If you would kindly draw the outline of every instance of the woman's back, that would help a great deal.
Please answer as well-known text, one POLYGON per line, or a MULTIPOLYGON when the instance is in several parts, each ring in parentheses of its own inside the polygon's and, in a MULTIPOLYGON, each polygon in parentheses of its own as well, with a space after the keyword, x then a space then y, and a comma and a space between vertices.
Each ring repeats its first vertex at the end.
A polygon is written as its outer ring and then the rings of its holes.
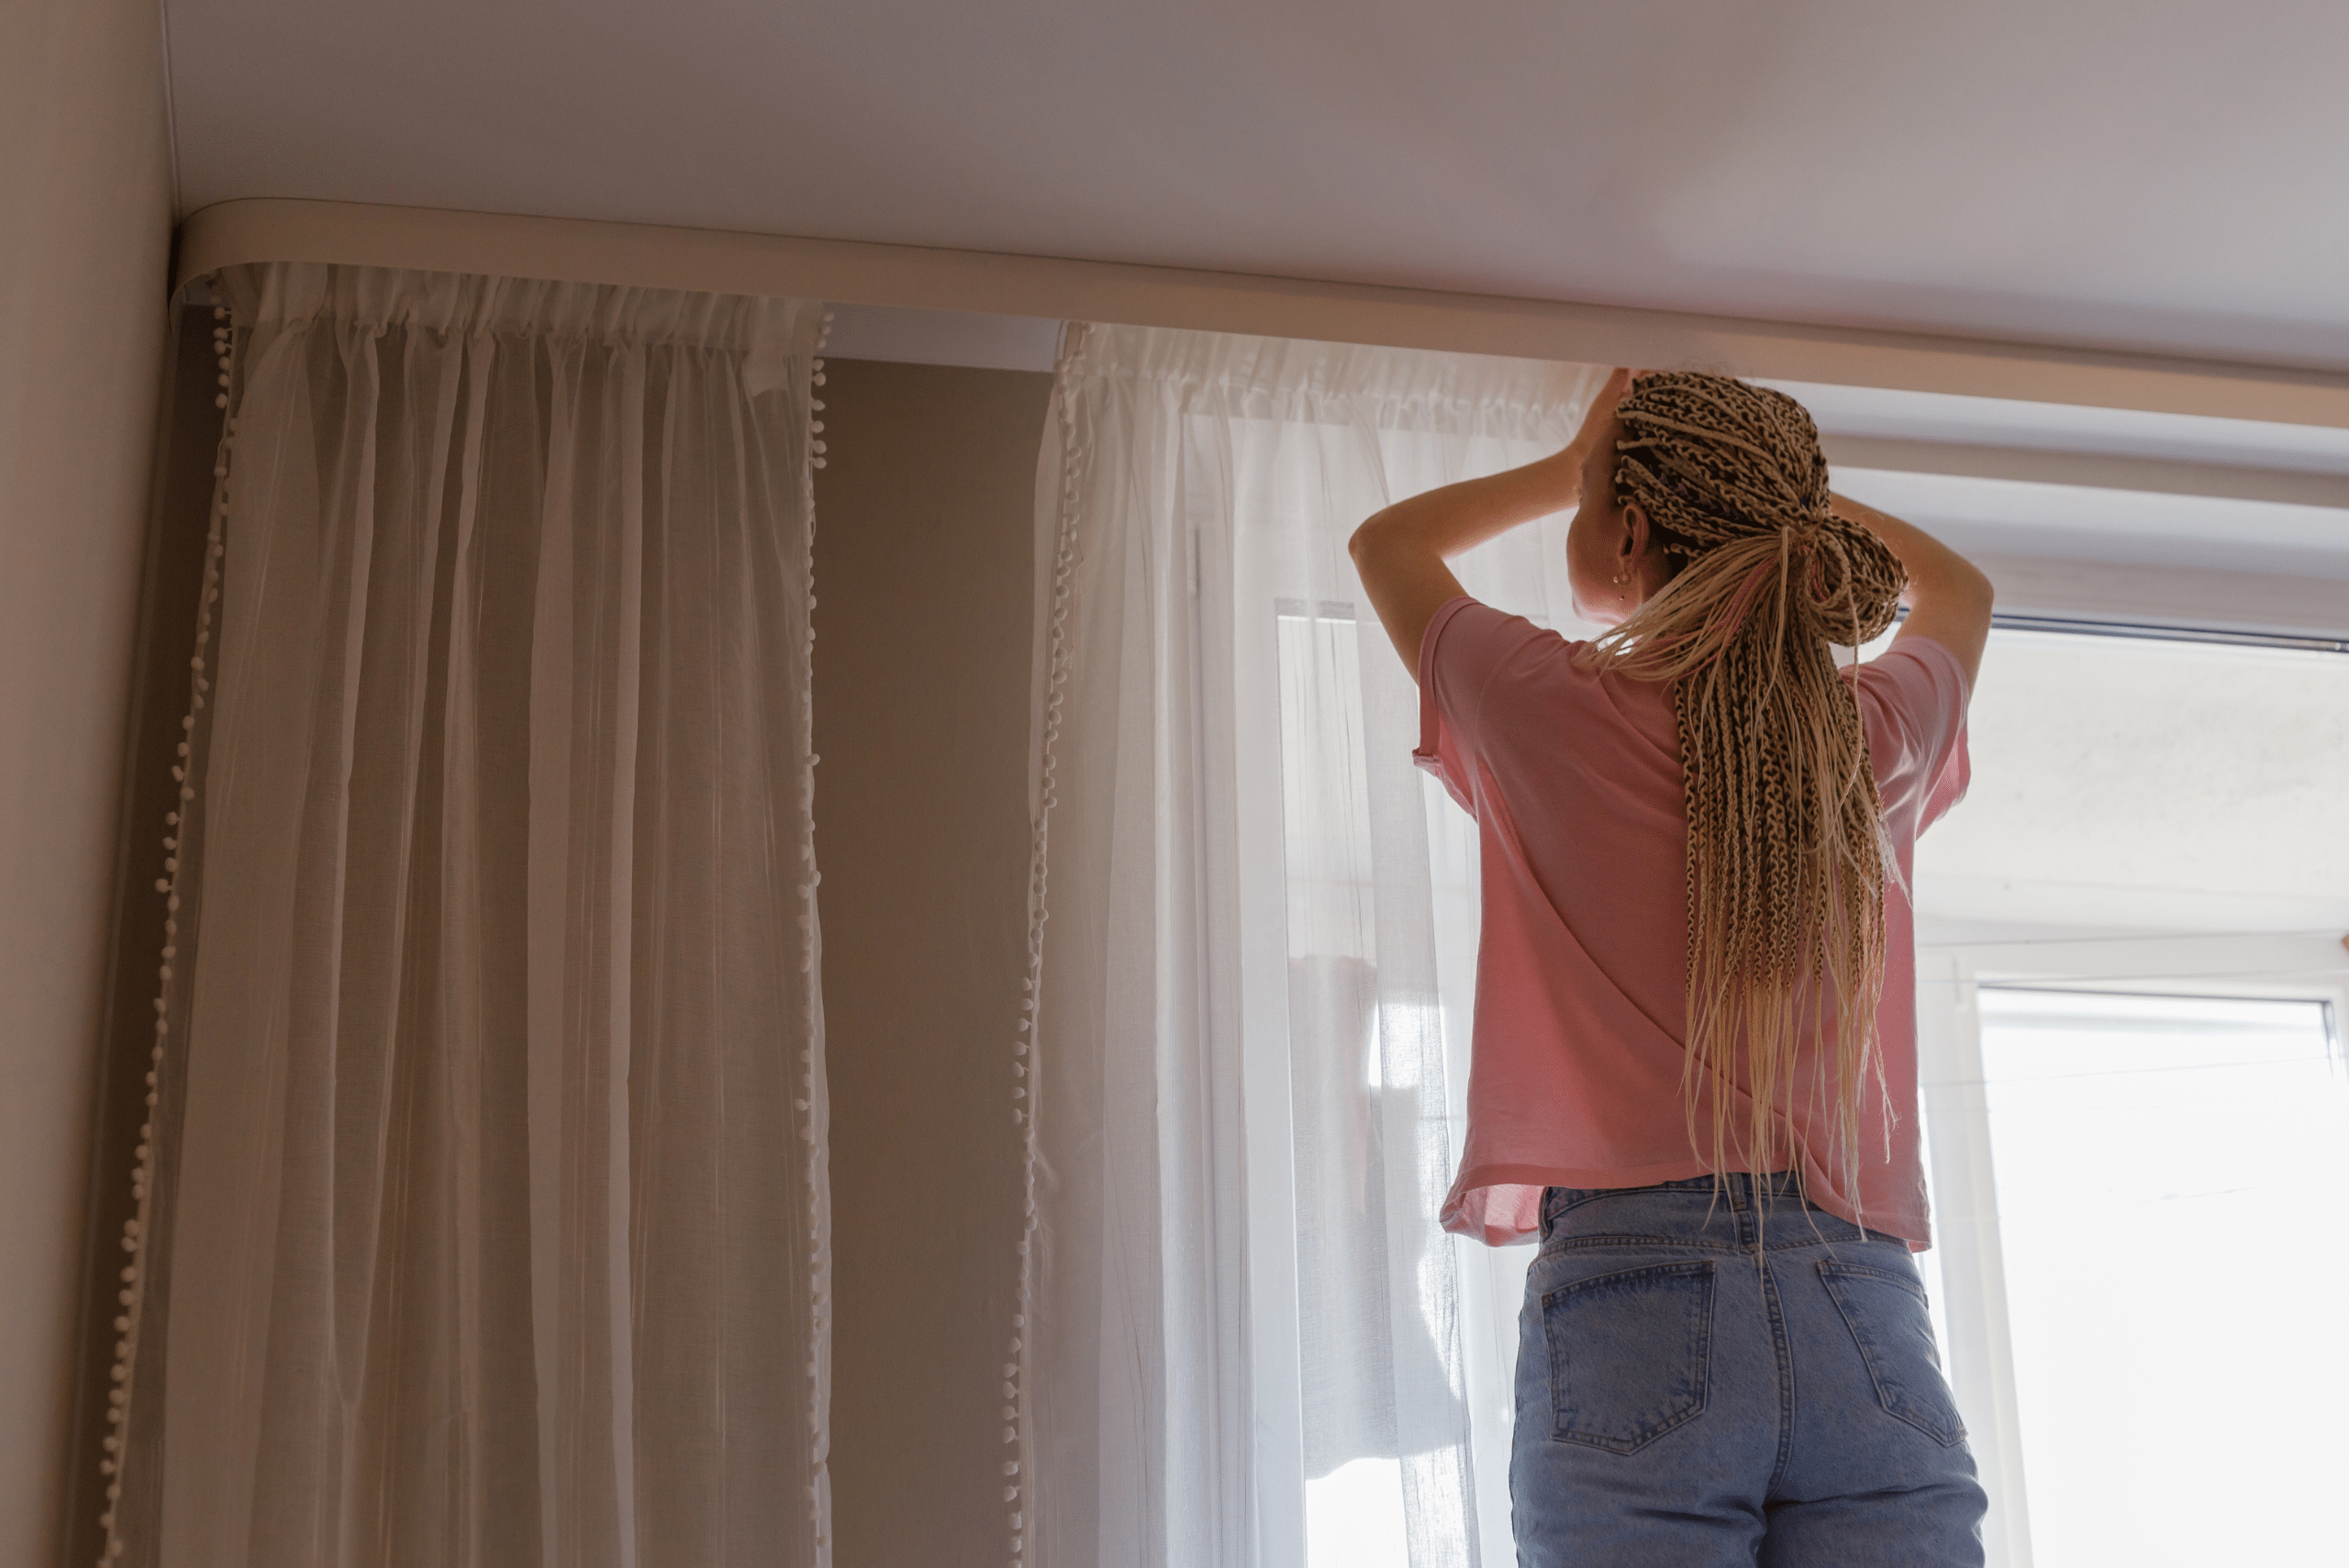
MULTIPOLYGON (((1686 1055, 1687 820, 1677 722, 1668 687, 1621 672, 1592 669, 1583 645, 1464 597, 1448 602, 1430 623, 1421 650, 1422 739, 1417 757, 1480 822, 1484 910, 1465 1148, 1444 1224, 1502 1243, 1535 1229, 1542 1186, 1627 1187, 1703 1173, 1681 1088, 1686 1055)), ((1906 884, 1914 837, 1964 792, 1964 678, 1954 655, 1928 639, 1909 638, 1851 675, 1899 876, 1886 886, 1887 975, 1877 1021, 1886 1090, 1894 1106, 1915 1106, 1913 973, 1906 884)), ((1882 1094, 1862 1102, 1860 1190, 1849 1193, 1832 1162, 1804 1161, 1809 1194, 1823 1208, 1921 1245, 1930 1238, 1913 1113, 1897 1113, 1887 1140, 1882 1094)), ((1826 1150, 1831 1085, 1818 1077, 1796 1077, 1792 1125, 1778 1149, 1826 1150)), ((1745 1118, 1739 1106, 1727 1119, 1733 1138, 1745 1118)))

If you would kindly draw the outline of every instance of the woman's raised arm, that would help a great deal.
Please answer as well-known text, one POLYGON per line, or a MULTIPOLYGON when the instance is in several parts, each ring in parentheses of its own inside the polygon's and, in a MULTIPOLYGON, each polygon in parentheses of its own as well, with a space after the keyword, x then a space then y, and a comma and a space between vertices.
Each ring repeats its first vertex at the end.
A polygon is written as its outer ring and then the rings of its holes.
POLYGON ((1831 509, 1837 515, 1868 528, 1892 551, 1908 575, 1909 586, 1902 600, 1911 608, 1898 636, 1915 635, 1929 638, 1950 650, 1963 667, 1969 692, 1974 684, 1991 621, 1994 594, 1989 579, 1966 560, 1917 527, 1851 498, 1831 493, 1831 509))
POLYGON ((1632 372, 1618 368, 1594 400, 1574 441, 1562 450, 1515 470, 1447 485, 1400 500, 1375 514, 1354 530, 1348 547, 1371 602, 1399 655, 1416 676, 1424 632, 1438 608, 1464 591, 1446 563, 1449 559, 1527 521, 1574 507, 1580 500, 1588 444, 1611 428, 1612 408, 1629 388, 1632 372))

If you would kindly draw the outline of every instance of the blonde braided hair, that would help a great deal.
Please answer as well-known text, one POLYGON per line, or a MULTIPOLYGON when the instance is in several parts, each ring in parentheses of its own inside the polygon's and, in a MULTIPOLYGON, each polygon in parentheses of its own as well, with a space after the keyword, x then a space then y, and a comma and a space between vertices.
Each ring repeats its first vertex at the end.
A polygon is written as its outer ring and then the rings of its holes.
POLYGON ((1750 1106, 1738 1152, 1754 1172, 1798 1166, 1804 1151, 1783 1147, 1773 1109, 1792 1095, 1798 1053, 1832 1020, 1831 1151, 1816 1151, 1856 1205, 1860 1094, 1872 1071, 1883 1093, 1874 1028, 1885 966, 1884 882, 1894 864, 1854 690, 1838 673, 1831 644, 1859 645, 1888 628, 1906 580, 1898 562, 1871 531, 1830 512, 1826 463, 1812 418, 1792 397, 1720 375, 1673 372, 1639 376, 1619 406, 1615 501, 1642 507, 1669 573, 1665 585, 1591 650, 1592 664, 1671 684, 1679 729, 1687 817, 1687 1031, 1684 1079, 1693 1150, 1700 1095, 1711 1100, 1711 1167, 1729 1170, 1739 1050, 1750 1106))

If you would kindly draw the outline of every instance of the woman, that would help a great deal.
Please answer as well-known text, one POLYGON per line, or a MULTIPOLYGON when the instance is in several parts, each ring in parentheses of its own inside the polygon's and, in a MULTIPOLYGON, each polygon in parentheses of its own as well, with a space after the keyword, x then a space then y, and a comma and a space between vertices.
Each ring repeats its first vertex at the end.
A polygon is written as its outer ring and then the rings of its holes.
POLYGON ((1367 594, 1421 689, 1420 760, 1479 820, 1484 906, 1466 1146, 1443 1223, 1497 1243, 1539 1232, 1522 1316, 1510 1494, 1521 1564, 1978 1564, 1985 1498, 1943 1376, 1911 1251, 1930 1244, 1917 1131, 1913 960, 1907 884, 1913 840, 1965 788, 1964 712, 1990 622, 1990 585, 1970 564, 1912 527, 1831 493, 1815 427, 1794 399, 1722 376, 1616 371, 1568 448, 1541 462, 1403 500, 1364 523, 1351 543, 1367 594), (1578 504, 1565 545, 1578 611, 1614 628, 1597 643, 1574 643, 1465 597, 1445 561, 1508 528, 1578 504), (1839 670, 1831 649, 1880 636, 1903 601, 1911 613, 1885 655, 1839 670))

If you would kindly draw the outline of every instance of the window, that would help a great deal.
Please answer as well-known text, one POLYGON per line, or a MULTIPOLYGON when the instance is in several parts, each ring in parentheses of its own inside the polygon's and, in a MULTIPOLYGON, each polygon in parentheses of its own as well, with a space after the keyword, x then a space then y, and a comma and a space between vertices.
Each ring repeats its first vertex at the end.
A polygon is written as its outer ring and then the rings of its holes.
POLYGON ((2349 659, 2321 652, 1995 632, 1972 716, 1974 794, 1918 846, 1920 1072, 1939 1246, 1922 1258, 1953 1382, 1994 1503, 1985 1533, 1994 1564, 2209 1561, 2224 1541, 2230 1557, 2304 1562, 2321 1493, 2299 1484, 2349 1462, 2349 1441, 2295 1429, 2291 1405, 2349 1373, 2288 1293, 2205 1285, 2236 1274, 2255 1218, 2289 1215, 2301 1238, 2274 1256, 2306 1278, 2349 1243, 2349 1226, 2304 1202, 2299 1183, 2349 1156, 2349 1085, 2338 1066, 2349 911, 2349 835, 2339 825, 2349 758, 2349 659), (2227 1371, 2239 1345, 2298 1342, 2301 1367, 2288 1397, 2227 1371), (2231 1431, 2225 1443, 2177 1441, 2187 1426, 2231 1431))
POLYGON ((1431 927, 1410 937, 1433 939, 1434 987, 1382 984, 1370 777, 1364 768, 1363 655, 1391 659, 1376 622, 1357 622, 1353 604, 1281 602, 1276 629, 1290 1026, 1298 1372, 1305 1418, 1304 1529, 1309 1568, 1409 1568, 1408 1465, 1438 1462, 1485 1481, 1484 1455, 1452 1452, 1479 1424, 1461 1403, 1496 1375, 1489 1346, 1467 1344, 1489 1317, 1471 1281, 1479 1260, 1433 1225, 1459 1142, 1475 947, 1474 827, 1442 797, 1409 802, 1427 810, 1431 927))
MULTIPOLYGON (((2349 1285, 2349 1230, 2330 1180, 2349 1154, 2341 930, 2349 929, 2349 835, 2339 828, 2340 779, 2349 779, 2349 660, 2328 655, 1998 632, 1971 717, 1975 795, 1920 845, 1920 1049, 1929 1169, 1941 1244, 1921 1257, 1946 1358, 1994 1503, 1989 1561, 2009 1566, 2321 1560, 2332 1526, 2320 1507, 2349 1457, 2332 1412, 2349 1396, 2349 1343, 2329 1323, 2349 1285)), ((1369 798, 1362 779, 1363 654, 1388 658, 1376 628, 1344 604, 1275 606, 1290 997, 1343 992, 1341 969, 1378 966, 1369 798)), ((1437 995, 1402 1037, 1441 1043, 1395 1076, 1388 986, 1358 986, 1362 1052, 1345 1067, 1366 1131, 1446 1115, 1441 1147, 1457 1157, 1477 922, 1475 825, 1430 780, 1420 780, 1437 995)), ((1431 1237, 1448 1166, 1417 1185, 1426 1230, 1430 1248, 1385 1326, 1394 1345, 1430 1340, 1455 1323, 1457 1394, 1466 1409, 1480 1560, 1508 1560, 1507 1471, 1517 1314, 1531 1251, 1431 1237)), ((1302 1521, 1310 1568, 1404 1565, 1408 1442, 1308 1467, 1302 1521)), ((1315 1150, 1300 1146, 1294 1194, 1301 1239, 1353 1153, 1314 1174, 1315 1150)), ((1311 1302, 1330 1264, 1299 1242, 1300 1341, 1316 1339, 1311 1302)))
POLYGON ((2051 1568, 2102 1562, 2316 1562, 2333 1527, 2320 1505, 2349 1454, 2324 1401, 2349 1392, 2349 1347, 2329 1325, 2349 1267, 2349 1227, 2331 1197, 2332 1179, 2349 1151, 2349 1081, 2340 1048, 2345 993, 2337 948, 2324 937, 2254 936, 1979 944, 1924 954, 1920 965, 1920 1054, 1939 1246, 1922 1257, 1947 1362, 1993 1501, 1991 1561, 2051 1568))
POLYGON ((2337 1551, 2337 1522, 2312 1504, 2338 1487, 2343 1453, 2334 1414, 2349 1393, 2349 1342, 2338 1331, 2338 1306, 2349 1283, 2349 1235, 2336 1197, 2341 1153, 2349 1148, 2349 1090, 2336 1050, 2332 1004, 2321 999, 2084 992, 2001 985, 1979 992, 1980 1044, 1989 1151, 2001 1191, 1999 1238, 2016 1395, 2016 1429, 1997 1435, 2020 1449, 2034 1560, 2049 1563, 2316 1562, 2337 1551), (2063 1203, 2032 1203, 2033 1193, 2066 1195, 2063 1203))

